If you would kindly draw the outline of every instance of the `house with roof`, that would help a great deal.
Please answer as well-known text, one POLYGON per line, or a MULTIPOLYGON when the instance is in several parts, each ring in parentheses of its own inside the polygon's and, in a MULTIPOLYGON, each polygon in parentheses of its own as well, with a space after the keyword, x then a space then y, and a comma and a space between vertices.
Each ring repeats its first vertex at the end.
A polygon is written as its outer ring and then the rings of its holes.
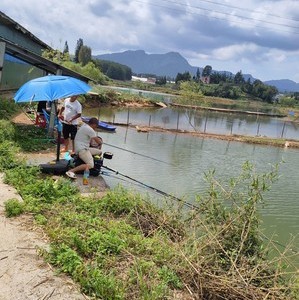
POLYGON ((24 83, 32 79, 49 74, 53 74, 71 76, 87 82, 91 80, 91 79, 42 57, 42 52, 45 50, 53 50, 51 47, 42 41, 22 26, 0 11, 0 91, 14 90, 19 88, 24 83))

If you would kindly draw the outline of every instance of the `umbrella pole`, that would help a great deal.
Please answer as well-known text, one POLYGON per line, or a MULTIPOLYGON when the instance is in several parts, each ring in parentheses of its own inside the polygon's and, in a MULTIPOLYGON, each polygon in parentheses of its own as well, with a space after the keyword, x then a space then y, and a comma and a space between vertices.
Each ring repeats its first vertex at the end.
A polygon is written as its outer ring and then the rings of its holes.
POLYGON ((54 106, 53 104, 55 114, 55 118, 57 118, 57 129, 58 133, 57 142, 56 161, 57 163, 60 159, 60 143, 61 139, 62 125, 58 118, 57 113, 57 102, 55 101, 53 101, 54 106))
POLYGON ((60 153, 60 146, 61 134, 61 130, 58 129, 58 136, 57 145, 56 160, 58 162, 60 158, 59 159, 60 153))
POLYGON ((50 117, 48 129, 48 135, 52 137, 54 136, 54 132, 55 120, 57 113, 56 105, 55 101, 52 101, 51 106, 50 117))

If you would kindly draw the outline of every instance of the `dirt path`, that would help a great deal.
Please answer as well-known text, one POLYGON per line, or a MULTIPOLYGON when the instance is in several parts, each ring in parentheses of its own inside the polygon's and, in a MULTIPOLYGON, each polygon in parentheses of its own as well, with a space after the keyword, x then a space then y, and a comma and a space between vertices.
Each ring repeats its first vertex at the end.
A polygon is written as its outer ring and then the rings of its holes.
MULTIPOLYGON (((16 198, 21 201, 23 201, 14 188, 4 183, 3 180, 4 175, 0 173, 0 231, 1 235, 0 242, 0 300, 85 300, 90 298, 80 293, 79 288, 70 278, 62 274, 58 275, 53 269, 43 258, 39 256, 39 249, 48 249, 49 245, 46 237, 41 230, 33 225, 33 221, 31 215, 24 215, 14 218, 7 218, 5 215, 5 207, 4 203, 9 199, 16 198)), ((102 195, 108 188, 105 182, 100 176, 92 178, 88 187, 82 185, 82 179, 80 177, 73 184, 77 185, 84 195, 88 195, 91 187, 94 194, 96 189, 102 195)), ((44 163, 55 158, 55 150, 51 153, 42 153, 28 154, 26 158, 32 164, 44 163)), ((33 124, 24 113, 14 117, 14 123, 33 124)))
POLYGON ((0 245, 0 300, 25 300, 30 299, 35 300, 40 299, 63 300, 67 299, 82 300, 88 298, 81 294, 78 287, 66 276, 62 275, 56 275, 54 270, 38 254, 38 248, 47 249, 48 247, 47 241, 42 232, 32 226, 32 220, 30 216, 22 216, 15 218, 6 218, 4 212, 4 202, 9 199, 14 198, 21 200, 20 197, 12 187, 3 183, 3 174, 0 174, 0 230, 1 234, 0 245))

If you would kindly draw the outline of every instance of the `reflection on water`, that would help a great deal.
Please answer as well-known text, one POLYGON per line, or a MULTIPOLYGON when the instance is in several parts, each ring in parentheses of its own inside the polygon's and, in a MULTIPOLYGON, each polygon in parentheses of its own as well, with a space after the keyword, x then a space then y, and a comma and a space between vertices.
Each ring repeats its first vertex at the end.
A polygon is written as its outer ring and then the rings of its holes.
MULTIPOLYGON (((298 197, 299 191, 298 178, 299 162, 298 158, 299 154, 298 150, 247 144, 229 141, 206 139, 179 134, 171 134, 155 132, 145 133, 138 133, 133 129, 127 129, 119 126, 115 134, 107 133, 101 133, 105 143, 104 150, 114 152, 113 160, 105 162, 109 167, 144 183, 192 203, 196 195, 204 193, 208 187, 203 175, 210 170, 216 169, 216 176, 224 181, 239 174, 245 161, 249 161, 254 164, 258 172, 269 172, 272 166, 284 160, 279 171, 280 179, 273 184, 271 191, 266 194, 265 205, 260 211, 263 216, 265 231, 268 236, 274 235, 281 243, 286 243, 292 235, 296 236, 299 228, 299 214, 298 197)), ((104 177, 108 184, 114 186, 120 182, 117 178, 104 177)), ((121 184, 128 185, 127 181, 121 184)), ((297 239, 297 249, 299 244, 297 239)))
MULTIPOLYGON (((253 163, 259 172, 270 172, 270 166, 285 161, 280 166, 278 182, 274 183, 271 189, 265 196, 265 206, 260 208, 260 212, 263 217, 265 232, 269 237, 273 237, 283 244, 287 243, 291 236, 296 236, 295 245, 299 250, 299 239, 297 235, 299 227, 299 207, 298 202, 299 186, 298 181, 299 159, 299 150, 289 148, 287 149, 235 142, 200 138, 186 135, 154 132, 144 133, 137 133, 136 130, 118 126, 116 133, 101 133, 105 143, 104 150, 114 152, 113 160, 106 162, 108 166, 124 174, 167 193, 194 203, 195 196, 204 193, 208 187, 203 174, 215 168, 217 178, 226 180, 239 174, 243 163, 247 161, 253 163)), ((163 109, 129 109, 119 109, 113 110, 100 108, 100 115, 102 120, 123 123, 129 122, 135 124, 156 126, 220 133, 233 133, 253 135, 257 134, 275 137, 280 137, 283 130, 284 136, 296 138, 299 134, 297 125, 286 124, 284 128, 281 119, 262 117, 219 113, 203 111, 194 111, 163 109)), ((130 184, 123 178, 111 174, 104 178, 112 187, 120 183, 127 186, 130 184)), ((98 110, 84 112, 90 115, 97 116, 98 110)), ((145 189, 135 185, 134 189, 145 189)))
POLYGON ((135 125, 156 126, 171 129, 178 129, 183 130, 222 134, 233 134, 255 136, 265 136, 275 138, 299 139, 299 124, 284 121, 280 118, 272 118, 264 116, 249 115, 243 114, 216 112, 212 111, 196 110, 177 108, 166 108, 162 109, 152 108, 113 108, 99 108, 101 109, 86 111, 89 115, 100 116, 101 120, 112 122, 125 124, 130 123, 135 125))

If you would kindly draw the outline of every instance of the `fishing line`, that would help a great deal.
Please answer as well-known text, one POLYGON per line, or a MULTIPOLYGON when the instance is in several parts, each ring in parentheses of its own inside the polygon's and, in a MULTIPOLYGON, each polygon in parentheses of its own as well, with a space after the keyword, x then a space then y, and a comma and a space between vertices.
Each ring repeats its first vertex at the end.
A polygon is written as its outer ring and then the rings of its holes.
POLYGON ((147 155, 141 154, 131 150, 128 150, 118 146, 112 145, 108 143, 103 142, 104 145, 110 146, 127 152, 137 155, 157 161, 168 165, 173 165, 174 167, 174 164, 168 163, 164 161, 158 159, 147 155))
POLYGON ((101 166, 104 168, 113 172, 117 175, 123 176, 124 177, 143 186, 152 190, 159 194, 177 201, 182 203, 189 208, 199 210, 199 207, 196 206, 183 200, 179 198, 169 194, 163 191, 152 186, 146 184, 142 182, 127 175, 120 173, 120 172, 106 166, 101 166))
MULTIPOLYGON (((287 246, 275 240, 272 240, 266 236, 266 235, 262 233, 262 235, 266 240, 275 244, 285 249, 287 249, 287 246)), ((299 253, 298 249, 293 247, 294 248, 289 248, 289 249, 292 253, 297 255, 298 253, 299 255, 299 253)))
POLYGON ((129 180, 124 178, 120 178, 116 173, 114 176, 112 172, 108 173, 110 172, 101 171, 101 175, 106 176, 111 178, 116 179, 120 181, 124 182, 128 184, 133 185, 137 187, 145 188, 144 186, 139 183, 135 182, 132 182, 132 180, 129 180))

